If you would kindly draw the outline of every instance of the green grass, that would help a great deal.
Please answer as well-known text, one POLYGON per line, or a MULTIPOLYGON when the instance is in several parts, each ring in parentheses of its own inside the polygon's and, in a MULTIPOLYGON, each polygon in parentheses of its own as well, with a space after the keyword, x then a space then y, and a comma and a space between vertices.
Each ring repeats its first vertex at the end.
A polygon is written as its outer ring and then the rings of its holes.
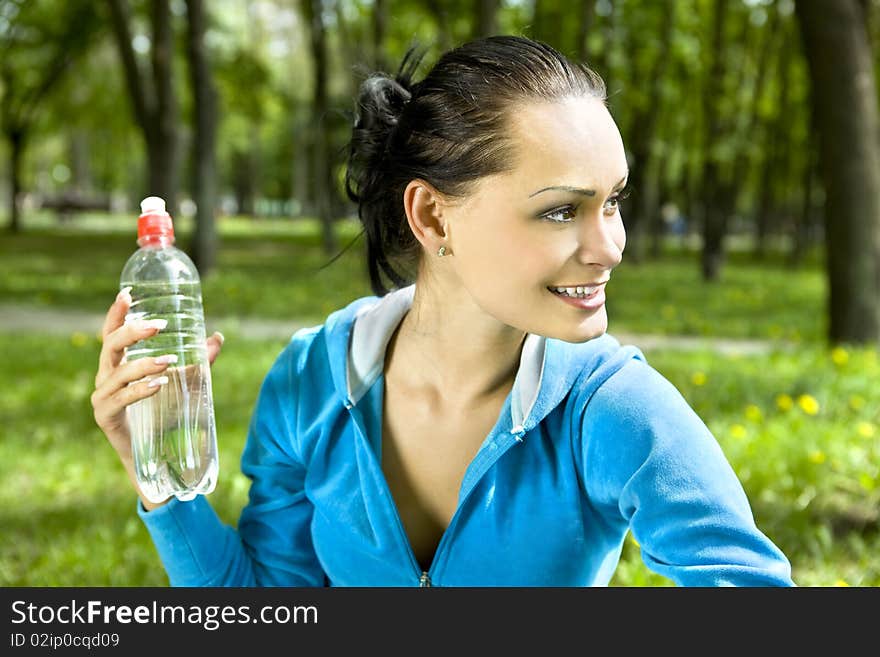
MULTIPOLYGON (((202 290, 205 313, 209 316, 251 316, 319 322, 339 306, 370 292, 362 257, 362 240, 324 269, 330 258, 321 248, 317 222, 306 219, 290 222, 226 219, 221 222, 220 244, 217 267, 202 278, 202 290)), ((127 259, 138 247, 130 222, 123 231, 98 232, 87 222, 81 227, 79 220, 67 229, 51 226, 31 229, 20 235, 0 237, 0 303, 14 303, 40 307, 66 308, 103 313, 112 302, 119 288, 119 277, 127 259)), ((341 249, 357 236, 358 228, 353 222, 343 221, 336 227, 341 249)), ((177 229, 179 247, 188 241, 191 231, 185 225, 177 229)))
MULTIPOLYGON (((875 386, 880 374, 876 349, 836 353, 837 365, 823 349, 814 347, 763 357, 726 357, 710 353, 651 352, 648 359, 680 389, 713 431, 740 478, 753 505, 758 524, 791 558, 797 583, 808 587, 838 584, 880 586, 880 535, 877 518, 880 507, 880 390, 875 386), (786 396, 794 403, 784 410, 786 396)), ((95 338, 76 334, 68 338, 21 334, 0 335, 0 351, 24 355, 5 376, 0 415, 5 437, 0 445, 0 521, 5 533, 0 554, 0 586, 72 586, 163 585, 168 583, 146 531, 135 513, 135 497, 110 446, 94 423, 89 402, 100 345, 95 338)), ((250 414, 263 376, 285 342, 234 340, 226 343, 213 372, 221 467, 217 490, 209 497, 223 520, 234 525, 245 501, 248 483, 238 468, 250 414)), ((635 544, 628 540, 614 586, 669 585, 668 581, 643 567, 635 544)))
MULTIPOLYGON (((748 254, 733 250, 719 282, 705 283, 698 277, 697 254, 669 249, 666 259, 637 265, 627 260, 615 270, 608 288, 608 313, 615 330, 629 332, 816 341, 824 336, 824 281, 819 260, 814 254, 801 269, 788 268, 782 255, 772 252, 764 263, 753 262, 748 254)), ((365 246, 363 237, 325 269, 330 257, 322 251, 317 223, 311 219, 254 221, 227 217, 220 219, 220 245, 217 268, 203 277, 203 298, 207 317, 261 317, 319 323, 332 311, 370 292, 363 262, 365 246)), ((34 306, 69 308, 103 313, 116 295, 121 269, 136 247, 133 221, 125 217, 85 216, 61 228, 43 214, 27 221, 28 231, 18 236, 0 236, 0 303, 19 303, 34 306)), ((340 248, 349 243, 359 232, 357 223, 346 220, 337 225, 340 248)), ((192 228, 185 220, 176 228, 181 246, 187 242, 192 228)))

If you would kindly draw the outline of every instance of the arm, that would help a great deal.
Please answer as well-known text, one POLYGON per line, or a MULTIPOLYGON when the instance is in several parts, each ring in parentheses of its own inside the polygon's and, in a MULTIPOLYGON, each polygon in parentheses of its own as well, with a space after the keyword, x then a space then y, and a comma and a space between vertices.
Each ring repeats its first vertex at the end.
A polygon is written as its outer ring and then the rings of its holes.
POLYGON ((249 428, 247 441, 242 457, 242 472, 252 480, 248 504, 242 512, 237 531, 222 523, 203 495, 185 503, 174 499, 164 506, 149 512, 139 505, 139 513, 152 537, 173 586, 324 586, 324 574, 313 548, 310 533, 312 507, 304 492, 305 467, 295 450, 294 428, 299 378, 294 368, 296 344, 295 337, 275 363, 263 382, 249 428))
POLYGON ((641 548, 643 561, 649 568, 683 586, 791 586, 790 565, 783 553, 757 528, 745 492, 711 432, 670 382, 643 361, 631 360, 599 387, 589 402, 584 417, 584 473, 588 497, 609 519, 627 522, 641 548))

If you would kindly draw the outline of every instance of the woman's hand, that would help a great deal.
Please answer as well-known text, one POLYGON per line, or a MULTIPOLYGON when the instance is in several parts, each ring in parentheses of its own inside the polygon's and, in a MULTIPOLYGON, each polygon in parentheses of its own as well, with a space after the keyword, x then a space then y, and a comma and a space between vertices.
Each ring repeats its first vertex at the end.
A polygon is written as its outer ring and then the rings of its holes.
MULTIPOLYGON (((131 303, 130 293, 122 290, 107 312, 102 330, 103 341, 95 383, 95 389, 91 396, 95 421, 117 453, 144 505, 148 510, 161 505, 150 503, 138 488, 135 474, 130 442, 130 434, 125 410, 128 405, 154 395, 167 380, 162 378, 162 373, 169 367, 169 363, 158 362, 153 358, 143 358, 124 363, 124 351, 126 347, 157 334, 161 328, 150 322, 133 322, 125 325, 125 316, 131 303)), ((223 335, 216 331, 207 341, 208 361, 212 364, 220 352, 223 342, 223 335)))

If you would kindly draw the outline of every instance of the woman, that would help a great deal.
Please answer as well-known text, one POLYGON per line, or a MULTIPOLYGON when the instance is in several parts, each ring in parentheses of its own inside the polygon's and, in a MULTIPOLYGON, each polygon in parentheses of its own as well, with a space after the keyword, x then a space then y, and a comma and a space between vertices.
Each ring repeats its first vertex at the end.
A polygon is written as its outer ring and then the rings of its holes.
MULTIPOLYGON (((747 497, 714 438, 673 386, 645 362, 641 353, 606 334, 605 288, 624 251, 625 234, 618 206, 629 174, 621 136, 606 106, 604 84, 596 74, 538 41, 502 35, 470 42, 445 54, 421 82, 411 81, 419 59, 408 53, 395 78, 375 74, 362 83, 346 181, 368 238, 368 267, 375 296, 358 299, 330 315, 324 324, 297 332, 272 366, 261 388, 242 459, 242 470, 253 482, 236 530, 221 523, 205 497, 137 507, 174 585, 351 585, 358 586, 457 585, 578 586, 607 584, 615 571, 627 530, 632 531, 648 567, 682 585, 793 585, 788 559, 755 525, 747 497)), ((161 375, 164 365, 119 362, 125 346, 156 332, 122 324, 129 300, 122 294, 109 310, 94 400, 95 418, 117 450, 134 483, 124 406, 157 392, 137 379, 161 375)), ((219 335, 208 340, 211 361, 221 349, 219 335)))

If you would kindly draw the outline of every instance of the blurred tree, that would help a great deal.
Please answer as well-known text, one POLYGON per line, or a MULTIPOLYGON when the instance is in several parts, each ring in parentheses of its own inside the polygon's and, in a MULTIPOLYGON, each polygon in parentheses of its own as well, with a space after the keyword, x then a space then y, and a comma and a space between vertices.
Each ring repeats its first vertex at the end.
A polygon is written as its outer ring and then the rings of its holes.
MULTIPOLYGON (((777 97, 774 103, 776 110, 775 115, 764 119, 763 129, 764 137, 760 143, 759 159, 761 172, 757 181, 757 204, 755 216, 755 255, 759 260, 765 257, 773 212, 778 209, 777 191, 783 170, 783 149, 790 139, 790 133, 787 128, 791 122, 791 98, 790 89, 792 42, 790 29, 779 29, 779 14, 774 5, 763 43, 758 78, 755 84, 755 100, 756 110, 750 114, 750 125, 743 136, 743 140, 762 127, 757 125, 760 116, 756 106, 761 102, 765 82, 768 78, 766 72, 775 60, 778 84, 777 97), (776 56, 771 55, 772 44, 778 44, 776 56)), ((737 176, 744 178, 748 162, 746 149, 742 149, 737 160, 737 176)))
POLYGON ((312 57, 314 87, 312 104, 314 140, 312 146, 313 197, 316 201, 318 214, 322 227, 322 239, 325 252, 331 254, 336 251, 337 247, 332 214, 333 202, 330 195, 335 192, 335 186, 331 184, 330 151, 329 139, 327 81, 328 71, 326 38, 323 14, 324 9, 323 0, 304 0, 302 5, 309 31, 312 57))
POLYGON ((880 343, 880 122, 874 64, 866 28, 865 4, 857 0, 797 0, 795 7, 810 73, 812 104, 819 135, 819 159, 826 190, 825 227, 830 319, 827 338, 832 342, 880 343))
POLYGON ((578 27, 575 44, 575 53, 578 61, 582 62, 589 63, 590 59, 590 51, 588 39, 594 21, 596 4, 595 0, 580 0, 580 14, 577 21, 578 27))
POLYGON ((163 197, 171 213, 176 215, 179 180, 179 143, 178 129, 179 115, 174 83, 173 66, 174 43, 169 0, 150 0, 150 18, 152 29, 150 44, 152 82, 142 72, 133 44, 130 9, 126 0, 107 0, 110 11, 111 23, 124 72, 135 121, 142 133, 148 162, 145 194, 163 197))
POLYGON ((653 145, 657 138, 656 130, 659 118, 664 110, 662 99, 662 85, 668 69, 669 55, 675 21, 675 4, 662 11, 653 12, 647 18, 659 21, 659 25, 649 23, 643 34, 657 34, 657 39, 639 38, 639 42, 644 45, 637 49, 636 53, 644 53, 646 61, 641 65, 633 67, 633 77, 639 76, 628 85, 628 103, 630 110, 628 141, 630 166, 629 185, 638 192, 623 213, 627 228, 627 250, 634 261, 639 262, 644 256, 644 234, 648 223, 658 216, 658 191, 655 184, 656 178, 653 174, 654 162, 652 155, 653 145))
POLYGON ((259 158, 260 129, 266 119, 267 110, 270 106, 273 93, 271 73, 254 48, 237 44, 218 66, 217 81, 222 96, 224 109, 225 133, 222 140, 228 174, 225 179, 234 196, 238 212, 245 215, 253 215, 255 211, 254 199, 258 191, 260 165, 259 158))
POLYGON ((474 38, 489 36, 497 33, 497 14, 500 0, 474 0, 475 17, 474 26, 474 38))
POLYGON ((0 8, 0 15, 3 19, 0 35, 0 83, 2 90, 0 101, 0 128, 10 147, 10 164, 9 231, 15 234, 21 230, 19 201, 24 190, 23 175, 24 157, 30 134, 37 118, 37 111, 75 61, 87 51, 99 29, 99 23, 90 2, 82 0, 70 0, 63 2, 28 3, 21 0, 4 2, 0 8))
POLYGON ((452 47, 453 39, 449 16, 449 3, 443 0, 427 0, 426 5, 436 21, 438 33, 437 40, 437 46, 443 53, 452 47))
POLYGON ((193 190, 197 211, 193 241, 188 250, 189 254, 203 276, 213 268, 216 260, 217 238, 215 223, 215 206, 217 193, 215 140, 217 117, 217 95, 205 43, 205 36, 208 20, 202 0, 186 0, 187 12, 187 52, 193 97, 195 133, 193 190))
POLYGON ((701 269, 704 280, 713 281, 718 279, 723 264, 724 252, 723 242, 727 231, 727 208, 731 205, 724 196, 725 187, 722 177, 722 165, 720 153, 724 148, 719 137, 726 132, 725 119, 722 113, 721 100, 724 96, 724 82, 729 55, 724 30, 728 16, 728 0, 716 0, 713 4, 711 40, 709 44, 711 54, 707 72, 708 81, 703 90, 703 107, 706 151, 702 174, 703 216, 702 228, 703 244, 701 256, 701 269))
POLYGON ((374 5, 372 15, 372 36, 373 60, 372 65, 379 70, 389 71, 389 63, 385 51, 385 44, 388 27, 388 6, 386 0, 374 0, 374 5))

